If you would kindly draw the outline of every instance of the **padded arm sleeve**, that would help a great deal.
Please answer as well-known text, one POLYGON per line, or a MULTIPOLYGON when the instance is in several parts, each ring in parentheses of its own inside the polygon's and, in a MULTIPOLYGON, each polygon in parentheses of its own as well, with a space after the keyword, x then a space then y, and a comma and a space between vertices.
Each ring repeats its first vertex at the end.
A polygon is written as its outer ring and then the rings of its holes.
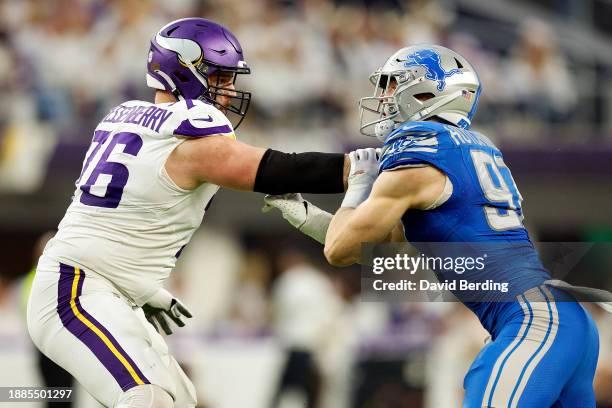
POLYGON ((344 154, 310 152, 302 153, 286 153, 269 149, 264 154, 260 162, 255 179, 254 191, 273 195, 289 193, 308 193, 323 194, 342 193, 344 189, 343 173, 344 169, 344 154))

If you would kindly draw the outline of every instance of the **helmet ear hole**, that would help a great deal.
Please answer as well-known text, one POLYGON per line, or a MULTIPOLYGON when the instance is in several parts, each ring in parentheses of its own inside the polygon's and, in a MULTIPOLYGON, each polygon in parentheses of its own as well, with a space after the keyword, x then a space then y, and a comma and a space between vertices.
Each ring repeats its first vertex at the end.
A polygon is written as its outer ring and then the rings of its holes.
POLYGON ((435 97, 436 96, 432 93, 428 92, 424 93, 421 93, 413 95, 415 99, 416 99, 422 102, 426 101, 435 97))
POLYGON ((189 82, 189 80, 186 76, 181 73, 177 71, 174 72, 175 77, 181 81, 181 82, 186 83, 184 82, 189 82))
POLYGON ((454 58, 455 61, 457 65, 457 68, 461 69, 463 68, 463 64, 461 64, 461 62, 456 58, 454 58))

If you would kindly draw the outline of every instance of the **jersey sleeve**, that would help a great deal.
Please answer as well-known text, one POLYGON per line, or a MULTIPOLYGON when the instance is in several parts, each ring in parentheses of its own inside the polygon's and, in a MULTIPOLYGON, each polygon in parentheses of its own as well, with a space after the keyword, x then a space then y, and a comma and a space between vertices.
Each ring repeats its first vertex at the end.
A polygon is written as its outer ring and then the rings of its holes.
POLYGON ((175 119, 171 130, 173 135, 180 137, 197 138, 220 134, 235 138, 234 130, 230 122, 223 113, 212 105, 199 100, 185 100, 176 103, 176 108, 175 119))
POLYGON ((411 167, 420 167, 430 165, 437 167, 448 173, 449 169, 446 162, 448 161, 448 149, 445 148, 444 137, 448 132, 442 125, 434 122, 407 122, 393 132, 388 138, 383 147, 383 151, 379 166, 379 172, 395 170, 400 168, 411 167))

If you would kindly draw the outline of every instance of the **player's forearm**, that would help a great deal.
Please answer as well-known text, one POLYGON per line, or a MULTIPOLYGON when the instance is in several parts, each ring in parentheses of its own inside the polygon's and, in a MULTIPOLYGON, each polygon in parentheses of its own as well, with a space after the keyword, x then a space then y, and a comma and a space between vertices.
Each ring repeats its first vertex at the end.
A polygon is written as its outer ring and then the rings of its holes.
POLYGON ((380 197, 375 194, 356 208, 348 207, 341 207, 331 220, 327 233, 325 243, 325 255, 330 264, 338 266, 344 266, 356 263, 363 263, 361 251, 363 242, 376 243, 400 241, 403 230, 399 221, 401 215, 406 210, 401 201, 395 200, 384 197, 380 197))
POLYGON ((359 262, 361 255, 361 243, 356 235, 347 230, 347 227, 351 216, 355 210, 354 208, 345 207, 339 208, 332 219, 327 232, 325 243, 324 253, 329 263, 335 266, 347 266, 359 262))
MULTIPOLYGON (((362 240, 367 234, 355 231, 348 227, 348 218, 353 214, 345 214, 354 211, 351 207, 338 210, 344 213, 339 217, 334 216, 330 224, 325 241, 324 253, 329 263, 334 266, 348 266, 353 264, 370 265, 362 257, 362 242, 373 242, 369 238, 365 241, 362 240)), ((383 238, 376 242, 386 243, 391 242, 406 242, 404 240, 390 232, 383 238)))
POLYGON ((348 187, 348 179, 350 174, 351 162, 349 156, 350 155, 345 154, 344 157, 343 179, 343 183, 344 191, 346 191, 348 187))
POLYGON ((340 193, 344 191, 348 174, 347 166, 350 167, 350 160, 343 154, 310 152, 304 153, 285 153, 268 149, 261 159, 254 182, 253 191, 272 194, 299 193, 297 192, 320 194, 340 193))
POLYGON ((346 155, 339 153, 320 153, 316 152, 300 153, 287 153, 255 147, 220 135, 214 135, 202 139, 188 140, 178 146, 169 157, 165 165, 166 170, 173 181, 181 188, 191 190, 206 182, 241 191, 253 191, 271 194, 278 194, 302 192, 319 194, 340 193, 344 191, 351 162, 346 155))

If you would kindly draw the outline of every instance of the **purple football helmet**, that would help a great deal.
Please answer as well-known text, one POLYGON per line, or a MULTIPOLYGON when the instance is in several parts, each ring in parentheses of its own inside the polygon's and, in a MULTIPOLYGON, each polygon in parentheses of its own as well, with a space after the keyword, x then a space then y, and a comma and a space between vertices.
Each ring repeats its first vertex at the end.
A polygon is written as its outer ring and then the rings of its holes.
POLYGON ((238 74, 250 74, 250 70, 243 58, 242 49, 237 39, 228 29, 217 23, 201 18, 187 18, 174 21, 164 26, 152 39, 148 59, 147 86, 170 92, 179 100, 188 99, 198 99, 207 101, 226 113, 231 112, 239 116, 233 128, 237 128, 242 121, 249 107, 251 96, 249 92, 220 87, 220 74, 214 84, 209 82, 210 74, 221 73, 233 75, 234 84, 238 74), (223 96, 232 102, 228 106, 223 106, 216 101, 217 96, 223 96))

